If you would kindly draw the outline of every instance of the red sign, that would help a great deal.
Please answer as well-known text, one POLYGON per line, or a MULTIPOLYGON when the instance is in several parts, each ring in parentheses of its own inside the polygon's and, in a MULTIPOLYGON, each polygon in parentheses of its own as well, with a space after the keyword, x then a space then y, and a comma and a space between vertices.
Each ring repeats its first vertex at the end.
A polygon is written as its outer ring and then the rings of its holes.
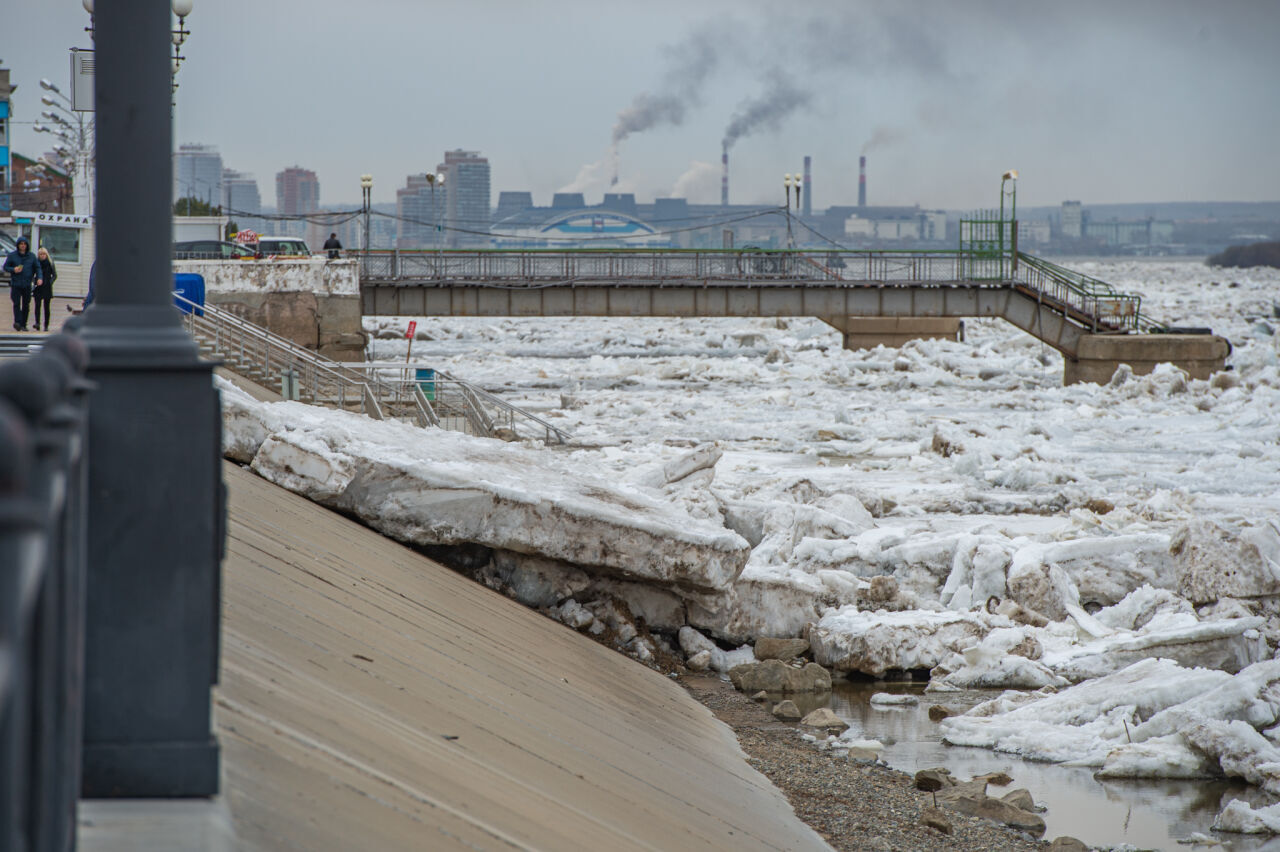
POLYGON ((409 321, 408 328, 405 336, 409 339, 413 339, 415 334, 417 325, 416 321, 409 321))

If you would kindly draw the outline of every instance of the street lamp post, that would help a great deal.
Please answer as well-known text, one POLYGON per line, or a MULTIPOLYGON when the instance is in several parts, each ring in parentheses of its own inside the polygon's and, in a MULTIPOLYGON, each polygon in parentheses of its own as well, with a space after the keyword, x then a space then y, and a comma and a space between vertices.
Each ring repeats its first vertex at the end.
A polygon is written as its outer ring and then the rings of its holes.
MULTIPOLYGON (((793 184, 793 179, 791 173, 784 174, 784 187, 785 211, 787 230, 787 240, 788 248, 792 248, 794 245, 792 230, 790 210, 791 196, 791 188, 793 184)), ((798 174, 795 179, 796 188, 798 193, 800 177, 798 174)), ((798 204, 798 195, 797 196, 797 206, 798 204)))
POLYGON ((219 749, 211 727, 210 690, 219 668, 220 565, 225 537, 225 488, 222 480, 220 404, 211 362, 202 361, 173 304, 171 197, 172 192, 171 19, 157 0, 102 0, 103 15, 95 17, 95 92, 98 154, 95 299, 82 316, 81 335, 89 350, 88 482, 86 610, 82 794, 89 798, 208 797, 219 791, 219 749))
POLYGON ((443 186, 447 177, 443 172, 435 173, 429 173, 425 175, 431 190, 432 208, 435 237, 435 245, 437 257, 437 274, 439 274, 439 266, 441 262, 441 251, 440 218, 435 199, 435 189, 437 184, 443 186))
POLYGON ((362 205, 364 222, 363 249, 366 268, 368 264, 368 254, 370 247, 370 223, 371 191, 373 180, 371 174, 364 174, 359 178, 362 192, 362 205))
POLYGON ((1016 272, 1017 266, 1017 231, 1016 208, 1016 185, 1018 174, 1017 169, 1011 169, 1002 175, 1000 206, 1001 253, 1003 258, 1004 250, 1005 229, 1004 208, 1006 194, 1011 198, 1010 226, 1010 240, 1012 252, 1012 272, 1016 272), (1012 184, 1010 189, 1006 192, 1006 184, 1012 184))
POLYGON ((52 134, 68 147, 57 146, 54 150, 66 159, 64 169, 73 176, 73 211, 80 214, 89 214, 93 213, 94 163, 94 135, 95 123, 91 120, 86 120, 83 113, 72 110, 70 100, 57 85, 46 79, 40 79, 40 85, 48 94, 42 96, 41 102, 52 109, 42 112, 41 116, 53 125, 35 124, 33 130, 52 134), (74 123, 68 120, 67 115, 75 119, 74 123))

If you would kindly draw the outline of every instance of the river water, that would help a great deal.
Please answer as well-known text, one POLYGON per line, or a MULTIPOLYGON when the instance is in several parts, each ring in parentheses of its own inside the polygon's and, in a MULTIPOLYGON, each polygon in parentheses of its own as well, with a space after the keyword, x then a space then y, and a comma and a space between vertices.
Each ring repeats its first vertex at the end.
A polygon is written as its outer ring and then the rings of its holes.
POLYGON ((1211 833, 1210 828, 1219 810, 1235 797, 1259 806, 1272 801, 1245 783, 1207 780, 1175 781, 1102 781, 1094 778, 1092 769, 1034 762, 984 749, 950 746, 941 742, 941 727, 928 718, 927 708, 936 702, 959 713, 997 694, 979 691, 926 695, 922 683, 835 680, 831 694, 790 696, 804 713, 825 705, 851 726, 851 732, 861 738, 878 740, 887 746, 881 758, 893 768, 912 774, 922 768, 945 767, 962 780, 982 773, 1004 771, 1014 779, 1010 787, 989 789, 996 796, 1020 787, 1028 789, 1037 803, 1045 806, 1046 840, 1067 834, 1095 846, 1160 850, 1215 849, 1280 851, 1280 839, 1211 833), (869 700, 876 692, 912 693, 921 696, 918 706, 872 706, 869 700), (1185 841, 1196 833, 1213 836, 1222 846, 1189 845, 1185 841))

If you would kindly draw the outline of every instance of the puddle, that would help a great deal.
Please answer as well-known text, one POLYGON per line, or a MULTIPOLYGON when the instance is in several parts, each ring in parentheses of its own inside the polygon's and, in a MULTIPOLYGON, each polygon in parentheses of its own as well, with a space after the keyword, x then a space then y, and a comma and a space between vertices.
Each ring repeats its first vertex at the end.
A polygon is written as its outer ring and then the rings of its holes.
POLYGON ((983 749, 948 746, 940 741, 941 728, 927 717, 927 708, 936 702, 962 711, 997 694, 977 692, 924 696, 922 684, 836 681, 831 696, 789 696, 804 712, 828 705, 860 738, 876 739, 886 744, 883 760, 893 767, 909 774, 924 768, 946 766, 959 779, 994 771, 1006 771, 1015 781, 1009 788, 990 788, 995 795, 1025 786, 1038 804, 1045 805, 1046 840, 1067 834, 1102 848, 1128 844, 1138 849, 1169 850, 1217 849, 1280 852, 1280 838, 1210 833, 1210 828, 1217 813, 1234 797, 1258 806, 1272 801, 1258 790, 1239 782, 1211 781, 1101 781, 1094 778, 1091 769, 1033 762, 983 749), (875 692, 910 692, 922 696, 919 706, 873 708, 868 701, 875 692), (1194 846, 1178 843, 1197 832, 1217 838, 1223 846, 1194 846))

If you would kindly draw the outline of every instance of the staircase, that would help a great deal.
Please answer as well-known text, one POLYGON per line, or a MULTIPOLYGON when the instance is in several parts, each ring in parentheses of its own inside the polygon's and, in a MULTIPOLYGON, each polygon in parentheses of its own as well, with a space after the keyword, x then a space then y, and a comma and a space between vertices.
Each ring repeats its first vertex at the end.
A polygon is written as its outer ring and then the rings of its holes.
POLYGON ((569 434, 536 416, 447 373, 436 371, 428 378, 419 379, 411 367, 392 364, 345 364, 333 361, 231 313, 211 305, 199 305, 175 293, 175 302, 183 312, 183 323, 205 356, 221 360, 226 368, 268 388, 279 388, 284 398, 360 413, 378 419, 396 418, 480 436, 510 439, 535 438, 548 443, 566 443, 569 434))

